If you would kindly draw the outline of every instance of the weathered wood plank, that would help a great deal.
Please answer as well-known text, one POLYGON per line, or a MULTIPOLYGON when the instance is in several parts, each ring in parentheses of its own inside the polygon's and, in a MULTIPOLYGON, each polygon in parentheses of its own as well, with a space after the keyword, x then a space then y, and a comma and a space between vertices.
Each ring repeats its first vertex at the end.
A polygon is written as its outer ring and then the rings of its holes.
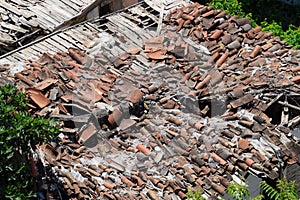
POLYGON ((73 38, 72 35, 73 34, 69 31, 67 31, 62 35, 58 35, 64 39, 68 40, 70 42, 74 45, 74 47, 81 49, 84 49, 85 48, 82 44, 78 42, 78 40, 73 38))
POLYGON ((1 1, 0 7, 5 8, 3 9, 8 10, 13 13, 17 15, 18 16, 24 16, 25 18, 29 18, 35 16, 32 13, 23 11, 22 10, 15 7, 11 5, 10 4, 5 2, 6 1, 1 1))
MULTIPOLYGON (((126 38, 132 41, 137 45, 140 46, 141 42, 142 44, 142 40, 141 38, 136 32, 132 32, 132 29, 128 29, 127 27, 122 25, 122 22, 120 23, 117 18, 110 16, 109 19, 114 25, 115 23, 115 27, 117 27, 115 31, 120 32, 125 36, 126 36, 126 38)), ((111 26, 110 28, 112 28, 111 26)))
POLYGON ((33 49, 39 54, 43 52, 43 50, 40 46, 38 42, 37 44, 31 46, 32 50, 33 49))
POLYGON ((13 37, 6 33, 2 32, 0 32, 0 42, 6 44, 10 44, 15 42, 15 39, 14 41, 13 37))
POLYGON ((84 2, 80 0, 68 0, 74 3, 80 7, 84 4, 84 2))
POLYGON ((39 55, 39 51, 37 51, 37 50, 33 48, 34 44, 33 46, 25 49, 20 52, 20 53, 25 56, 23 58, 24 60, 32 58, 33 56, 37 56, 39 55))
MULTIPOLYGON (((55 46, 56 49, 60 51, 66 51, 66 47, 65 47, 59 43, 54 40, 55 39, 49 38, 44 41, 48 43, 49 43, 55 46)), ((53 49, 48 49, 54 51, 56 50, 53 49)))
POLYGON ((0 25, 4 28, 9 29, 7 30, 11 30, 22 33, 25 33, 30 32, 28 30, 24 29, 19 26, 14 25, 9 23, 7 23, 3 21, 1 23, 0 21, 0 25))
POLYGON ((78 9, 79 8, 77 4, 73 3, 72 1, 64 0, 59 0, 59 3, 60 7, 64 9, 65 8, 69 9, 68 10, 68 12, 72 13, 73 15, 79 12, 78 9))
POLYGON ((65 47, 67 50, 68 48, 74 46, 70 43, 69 43, 65 40, 64 40, 58 36, 57 35, 53 35, 55 36, 50 37, 58 43, 65 47))
POLYGON ((49 7, 45 1, 35 6, 38 9, 39 13, 42 13, 46 15, 48 17, 45 19, 49 19, 47 18, 57 21, 56 23, 57 25, 63 21, 64 20, 64 16, 59 13, 54 9, 52 9, 56 7, 54 5, 50 5, 49 7))
POLYGON ((45 27, 46 30, 53 30, 56 26, 58 23, 59 22, 55 19, 54 19, 40 10, 38 7, 29 7, 30 10, 38 16, 38 18, 37 18, 39 22, 39 23, 46 24, 47 24, 48 27, 45 27))
POLYGON ((71 7, 77 12, 80 10, 78 10, 81 6, 82 8, 82 4, 79 5, 75 2, 71 0, 67 0, 67 1, 62 0, 63 3, 66 4, 71 7))
POLYGON ((83 35, 83 31, 82 31, 77 28, 75 29, 69 30, 72 32, 73 36, 74 40, 75 39, 82 44, 83 42, 87 42, 91 40, 84 34, 83 35))
POLYGON ((53 42, 51 42, 53 41, 49 38, 45 40, 44 43, 45 44, 48 46, 47 52, 50 52, 48 51, 53 52, 63 51, 65 50, 61 49, 53 42))
POLYGON ((94 33, 98 33, 102 32, 102 30, 97 28, 98 27, 94 24, 89 22, 85 23, 84 22, 83 26, 90 30, 90 31, 94 33))
POLYGON ((49 48, 49 44, 47 42, 43 41, 38 44, 42 47, 43 50, 42 53, 48 52, 53 50, 49 48))
POLYGON ((73 17, 77 13, 73 11, 72 13, 72 9, 63 4, 61 4, 61 1, 57 0, 53 0, 51 1, 44 1, 43 4, 44 4, 46 8, 50 8, 52 9, 48 11, 50 11, 52 15, 56 15, 60 17, 62 19, 61 23, 62 22, 73 17))

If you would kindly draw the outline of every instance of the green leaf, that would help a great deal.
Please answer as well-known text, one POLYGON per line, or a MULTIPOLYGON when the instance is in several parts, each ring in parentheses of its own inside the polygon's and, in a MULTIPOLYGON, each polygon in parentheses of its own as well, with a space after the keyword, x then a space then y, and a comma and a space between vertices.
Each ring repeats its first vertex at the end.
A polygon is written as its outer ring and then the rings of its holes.
POLYGON ((0 199, 28 199, 33 196, 30 185, 32 180, 29 163, 26 161, 31 150, 28 144, 30 144, 34 148, 36 144, 52 139, 59 133, 59 127, 54 123, 48 119, 44 119, 40 117, 33 117, 28 111, 26 95, 12 85, 7 85, 0 88, 0 163, 1 161, 0 173, 1 181, 3 181, 7 184, 0 184, 0 199))

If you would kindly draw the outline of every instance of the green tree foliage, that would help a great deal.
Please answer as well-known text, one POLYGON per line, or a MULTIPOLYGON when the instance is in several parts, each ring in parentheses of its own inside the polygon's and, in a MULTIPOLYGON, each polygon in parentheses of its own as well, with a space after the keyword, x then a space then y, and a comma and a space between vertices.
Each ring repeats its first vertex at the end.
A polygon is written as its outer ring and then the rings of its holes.
POLYGON ((290 182, 285 178, 281 180, 277 180, 276 185, 276 189, 274 188, 264 181, 261 182, 261 187, 266 194, 269 198, 271 200, 297 200, 299 199, 298 192, 298 188, 293 180, 290 182))
POLYGON ((32 190, 32 181, 28 159, 28 157, 35 146, 40 143, 52 139, 59 131, 59 127, 57 126, 55 121, 50 120, 39 117, 32 117, 28 111, 26 95, 18 90, 12 85, 7 85, 0 88, 0 164, 0 199, 27 199, 33 196, 32 190))
POLYGON ((209 5, 214 7, 215 9, 219 9, 224 11, 230 14, 231 15, 237 15, 239 17, 245 17, 246 14, 244 13, 242 9, 242 5, 239 1, 235 0, 212 0, 209 4, 209 5))
POLYGON ((227 189, 229 195, 235 200, 248 200, 250 197, 250 193, 247 187, 247 185, 238 184, 238 183, 234 181, 233 180, 227 189))
POLYGON ((259 200, 263 199, 263 195, 260 195, 254 198, 250 198, 250 192, 247 184, 240 184, 234 181, 232 181, 227 189, 228 194, 234 199, 232 200, 259 200))
POLYGON ((298 28, 293 25, 289 25, 289 27, 287 31, 284 32, 286 33, 282 36, 283 35, 279 35, 286 41, 288 42, 286 43, 293 45, 295 49, 300 49, 300 28, 298 28))
MULTIPOLYGON (((267 197, 265 199, 263 195, 258 195, 257 197, 253 198, 250 197, 250 192, 247 184, 240 184, 234 181, 232 181, 227 189, 227 192, 230 197, 234 200, 260 200, 264 199, 273 200, 299 200, 298 192, 298 188, 294 181, 290 181, 290 182, 285 178, 281 179, 283 180, 277 180, 276 188, 274 188, 264 181, 261 181, 260 186, 263 192, 266 193, 267 197)), ((186 195, 188 200, 202 200, 206 199, 201 195, 200 189, 193 191, 192 189, 188 188, 188 192, 186 195)))
POLYGON ((239 17, 247 17, 250 21, 253 27, 261 26, 263 31, 273 32, 273 35, 278 36, 296 49, 300 49, 300 29, 299 25, 300 15, 300 6, 296 7, 289 7, 286 5, 287 9, 281 9, 274 0, 257 0, 253 2, 244 0, 211 0, 208 5, 212 6, 216 9, 220 9, 230 14, 231 15, 235 15, 239 17), (280 19, 288 13, 289 14, 294 13, 295 17, 291 17, 290 22, 287 18, 284 22, 280 19), (264 14, 268 14, 269 18, 266 17, 268 16, 264 14), (291 11, 290 13, 286 10, 291 11), (294 24, 297 23, 297 25, 294 24))
POLYGON ((201 189, 197 189, 196 191, 194 191, 190 188, 188 188, 188 192, 187 192, 186 196, 188 200, 205 200, 204 196, 203 198, 200 190, 201 189))

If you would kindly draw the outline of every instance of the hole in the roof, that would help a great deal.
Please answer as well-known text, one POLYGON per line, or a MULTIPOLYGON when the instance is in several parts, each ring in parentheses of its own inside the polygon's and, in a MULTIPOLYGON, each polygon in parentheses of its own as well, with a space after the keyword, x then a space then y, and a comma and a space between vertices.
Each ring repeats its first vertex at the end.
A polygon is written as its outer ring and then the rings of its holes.
POLYGON ((111 9, 109 4, 102 6, 100 10, 101 15, 105 15, 111 12, 111 9))
POLYGON ((210 98, 200 99, 199 102, 199 107, 201 114, 201 115, 211 117, 220 116, 224 114, 226 110, 226 100, 221 98, 209 97, 210 98))
POLYGON ((270 105, 266 111, 266 114, 272 119, 271 123, 275 125, 279 125, 280 124, 284 126, 286 126, 292 129, 299 129, 300 127, 300 106, 298 102, 300 102, 300 96, 282 95, 276 102, 270 105))

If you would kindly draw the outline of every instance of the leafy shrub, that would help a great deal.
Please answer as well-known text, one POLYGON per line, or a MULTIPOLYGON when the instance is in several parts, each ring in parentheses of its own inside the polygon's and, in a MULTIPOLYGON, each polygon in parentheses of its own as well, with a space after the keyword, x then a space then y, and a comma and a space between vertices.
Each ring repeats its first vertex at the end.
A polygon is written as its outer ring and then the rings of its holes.
POLYGON ((232 181, 227 189, 228 193, 231 197, 233 197, 234 200, 245 200, 249 199, 250 195, 250 193, 247 187, 247 185, 238 184, 237 182, 233 181, 232 181))
POLYGON ((296 49, 300 49, 300 28, 298 28, 292 25, 290 25, 288 30, 285 33, 283 37, 284 40, 288 42, 286 43, 293 45, 294 48, 296 49))
POLYGON ((208 5, 212 6, 216 9, 220 9, 232 15, 237 15, 239 17, 244 17, 245 15, 245 14, 242 9, 242 5, 239 1, 235 0, 212 0, 208 5))
MULTIPOLYGON (((264 181, 261 181, 260 186, 263 192, 265 192, 268 198, 264 198, 264 196, 263 195, 259 195, 253 198, 250 198, 250 192, 247 184, 240 184, 234 181, 231 181, 229 187, 227 188, 227 192, 230 197, 234 200, 260 200, 264 199, 275 200, 299 200, 298 192, 298 188, 294 181, 290 181, 290 182, 285 178, 281 179, 283 180, 277 180, 276 188, 274 188, 264 181)), ((186 195, 188 200, 202 200, 206 199, 201 195, 200 189, 194 191, 190 188, 188 188, 188 192, 186 195)))
POLYGON ((270 199, 271 200, 297 200, 299 199, 298 192, 298 188, 293 180, 290 182, 285 178, 281 180, 277 180, 276 189, 274 188, 264 181, 263 181, 260 183, 261 187, 270 199))
POLYGON ((227 189, 228 194, 234 199, 232 200, 259 200, 263 199, 263 195, 258 195, 258 196, 254 198, 250 198, 250 192, 247 184, 243 184, 243 185, 238 183, 234 181, 232 181, 227 189))
POLYGON ((206 200, 204 199, 206 198, 202 197, 200 189, 198 189, 195 191, 194 191, 190 188, 188 188, 188 192, 187 192, 186 196, 188 200, 206 200))
POLYGON ((278 36, 283 36, 284 34, 284 32, 281 25, 280 26, 277 22, 273 21, 272 23, 268 23, 267 21, 263 21, 262 23, 261 21, 261 26, 263 31, 269 32, 273 32, 273 35, 278 36))
MULTIPOLYGON (((282 16, 284 16, 283 10, 291 10, 291 14, 292 13, 299 18, 300 11, 300 7, 288 7, 289 9, 277 9, 280 8, 277 4, 276 5, 274 0, 258 0, 254 2, 250 1, 242 0, 211 0, 208 5, 212 6, 216 9, 220 9, 232 15, 236 15, 239 17, 247 17, 250 21, 253 27, 260 25, 263 31, 269 32, 271 31, 276 36, 280 36, 281 39, 285 41, 296 49, 300 49, 300 28, 292 24, 286 25, 283 26, 281 22, 282 16), (266 17, 268 14, 269 18, 266 17)), ((300 23, 293 17, 289 23, 300 23)), ((289 20, 285 20, 285 22, 289 20)))
POLYGON ((50 120, 39 117, 32 117, 28 111, 26 95, 18 90, 12 85, 7 85, 0 88, 0 164, 0 199, 27 199, 33 196, 32 187, 32 177, 30 173, 30 168, 28 158, 36 144, 52 139, 59 132, 59 127, 55 125, 55 121, 50 120))

